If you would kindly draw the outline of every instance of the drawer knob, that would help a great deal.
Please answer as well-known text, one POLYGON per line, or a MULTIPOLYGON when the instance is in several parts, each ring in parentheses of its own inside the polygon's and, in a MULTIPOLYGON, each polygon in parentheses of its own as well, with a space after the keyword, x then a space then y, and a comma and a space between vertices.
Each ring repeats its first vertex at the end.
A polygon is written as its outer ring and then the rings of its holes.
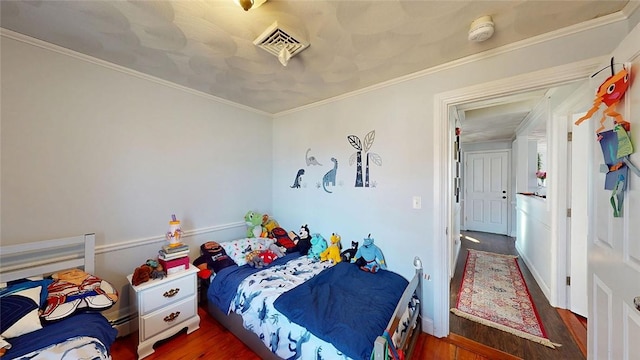
POLYGON ((164 316, 164 321, 167 322, 171 322, 178 318, 178 317, 180 314, 179 310, 178 312, 172 313, 169 315, 165 317, 164 316))
POLYGON ((175 288, 177 289, 172 289, 164 293, 163 296, 169 298, 174 296, 177 295, 180 290, 179 288, 175 288))

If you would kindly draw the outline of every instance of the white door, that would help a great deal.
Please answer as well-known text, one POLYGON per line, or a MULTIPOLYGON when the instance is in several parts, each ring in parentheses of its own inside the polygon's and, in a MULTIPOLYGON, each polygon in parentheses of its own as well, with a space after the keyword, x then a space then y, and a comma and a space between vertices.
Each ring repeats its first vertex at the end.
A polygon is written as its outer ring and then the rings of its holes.
POLYGON ((465 154, 465 207, 465 225, 468 230, 479 231, 506 235, 508 228, 507 224, 508 192, 509 151, 493 151, 491 152, 470 152, 465 154))
MULTIPOLYGON (((594 139, 594 135, 591 129, 585 124, 580 126, 574 126, 572 130, 572 140, 569 144, 570 162, 570 206, 571 210, 569 238, 569 273, 571 277, 568 300, 569 310, 586 318, 588 310, 587 270, 587 227, 588 223, 587 202, 587 195, 588 191, 587 180, 589 176, 589 156, 585 150, 594 139)), ((581 113, 573 116, 571 124, 585 114, 581 113)))
MULTIPOLYGON (((604 190, 605 175, 599 172, 599 166, 604 160, 599 144, 594 137, 590 147, 591 175, 589 183, 589 224, 588 273, 589 284, 588 337, 588 354, 590 359, 638 359, 640 355, 640 313, 634 305, 634 297, 640 296, 640 177, 630 174, 627 190, 624 194, 622 217, 614 218, 610 202, 611 190, 604 190)), ((627 121, 631 121, 631 138, 635 145, 635 153, 631 155, 631 161, 635 164, 640 164, 640 87, 640 25, 637 25, 612 54, 616 63, 631 62, 631 84, 624 99, 618 104, 617 109, 627 121)), ((587 126, 594 131, 599 122, 601 111, 579 126, 587 126)), ((605 70, 593 79, 594 88, 604 81, 612 72, 605 70)), ((605 124, 611 129, 611 117, 605 124)), ((620 69, 619 64, 615 69, 616 74, 620 69)), ((609 63, 603 63, 601 67, 606 67, 609 63)))

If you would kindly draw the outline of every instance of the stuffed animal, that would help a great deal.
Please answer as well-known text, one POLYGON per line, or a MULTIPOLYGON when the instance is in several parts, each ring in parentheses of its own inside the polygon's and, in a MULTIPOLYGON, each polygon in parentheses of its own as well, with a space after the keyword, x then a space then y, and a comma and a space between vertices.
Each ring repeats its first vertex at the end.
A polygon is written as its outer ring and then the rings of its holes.
POLYGON ((264 267, 264 264, 261 258, 259 257, 261 250, 254 250, 246 254, 245 258, 247 263, 251 266, 256 268, 260 268, 264 267))
POLYGON ((289 237, 287 231, 280 227, 275 227, 272 231, 273 236, 275 240, 276 245, 282 248, 284 248, 286 253, 290 253, 298 251, 297 243, 289 237))
POLYGON ((330 239, 331 245, 325 250, 320 254, 320 260, 323 261, 327 261, 327 260, 331 261, 335 264, 341 262, 340 249, 340 242, 341 238, 337 233, 333 233, 330 239))
POLYGON ((302 225, 299 232, 297 244, 298 248, 298 250, 302 256, 307 255, 309 251, 312 246, 311 240, 311 236, 308 225, 304 224, 305 225, 302 225))
POLYGON ((340 254, 341 256, 342 261, 349 262, 354 258, 358 248, 358 242, 352 241, 351 244, 351 248, 345 250, 340 254))
POLYGON ((70 315, 78 310, 106 310, 118 301, 118 292, 111 284, 95 276, 78 269, 72 269, 52 274, 54 280, 47 288, 48 294, 46 307, 41 316, 45 321, 51 321, 58 320, 70 315))
POLYGON ((273 236, 272 232, 274 228, 279 227, 279 226, 278 222, 265 213, 262 217, 262 224, 261 222, 262 230, 262 236, 260 237, 273 237, 273 236))
POLYGON ((370 233, 367 238, 365 238, 363 242, 363 246, 358 249, 354 257, 354 262, 359 266, 361 270, 369 272, 376 273, 380 269, 386 269, 384 257, 381 251, 374 243, 374 239, 370 237, 370 233))
POLYGON ((268 250, 264 250, 260 251, 259 255, 258 255, 264 265, 269 265, 279 257, 274 251, 270 250, 266 249, 268 250))
POLYGON ((323 251, 327 249, 327 244, 325 240, 320 234, 316 233, 312 235, 311 242, 311 247, 308 252, 307 256, 311 259, 316 260, 320 260, 320 255, 323 251))
POLYGON ((259 240, 262 244, 266 250, 269 250, 275 254, 278 258, 281 257, 285 256, 286 250, 286 248, 282 247, 281 247, 276 243, 276 239, 268 238, 261 238, 263 239, 259 239, 259 240))
POLYGON ((247 226, 247 234, 246 232, 248 238, 260 237, 262 233, 262 227, 263 215, 252 211, 248 211, 245 215, 244 219, 247 226))
POLYGON ((227 254, 223 247, 218 243, 214 241, 209 241, 204 243, 200 247, 201 255, 193 261, 193 265, 200 269, 198 276, 204 279, 210 277, 212 271, 216 273, 225 268, 236 264, 234 260, 230 257, 227 254))

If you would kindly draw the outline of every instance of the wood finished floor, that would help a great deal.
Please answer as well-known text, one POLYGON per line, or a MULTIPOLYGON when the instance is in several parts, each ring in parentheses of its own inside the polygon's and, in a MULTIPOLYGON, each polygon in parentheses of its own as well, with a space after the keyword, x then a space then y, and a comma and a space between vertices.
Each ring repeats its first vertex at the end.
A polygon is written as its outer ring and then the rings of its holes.
MULTIPOLYGON (((450 314, 450 332, 513 355, 523 359, 559 359, 578 360, 586 359, 556 309, 549 304, 545 296, 522 259, 518 257, 518 262, 548 337, 552 342, 562 344, 562 346, 555 349, 550 348, 505 332, 450 314)), ((518 255, 515 246, 515 239, 507 236, 478 232, 463 232, 461 248, 450 290, 450 305, 455 306, 468 250, 473 249, 504 254, 518 255)))
MULTIPOLYGON (((213 317, 209 316, 204 307, 199 307, 198 312, 201 320, 199 329, 188 335, 184 331, 167 340, 156 344, 154 353, 143 360, 191 360, 195 359, 232 360, 256 360, 261 359, 247 347, 236 337, 217 322, 213 317)), ((416 345, 412 359, 421 360, 518 360, 518 358, 453 334, 448 338, 441 339, 422 333, 416 345)), ((137 333, 118 338, 111 348, 112 360, 130 360, 137 359, 137 341, 137 333)))

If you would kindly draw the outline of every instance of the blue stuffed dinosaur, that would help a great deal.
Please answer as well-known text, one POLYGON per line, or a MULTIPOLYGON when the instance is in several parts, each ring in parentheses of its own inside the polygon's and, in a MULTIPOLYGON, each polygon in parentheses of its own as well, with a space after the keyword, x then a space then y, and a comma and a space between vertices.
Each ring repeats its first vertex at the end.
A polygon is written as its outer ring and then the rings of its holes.
POLYGON ((315 260, 319 260, 322 252, 327 249, 327 242, 320 234, 316 233, 311 236, 311 247, 308 252, 308 257, 315 260))
POLYGON ((387 269, 383 254, 382 254, 381 250, 374 244, 374 239, 370 237, 370 233, 367 238, 365 238, 363 242, 363 246, 359 247, 355 255, 352 259, 352 262, 354 262, 359 266, 361 270, 370 272, 375 273, 380 269, 387 269))

